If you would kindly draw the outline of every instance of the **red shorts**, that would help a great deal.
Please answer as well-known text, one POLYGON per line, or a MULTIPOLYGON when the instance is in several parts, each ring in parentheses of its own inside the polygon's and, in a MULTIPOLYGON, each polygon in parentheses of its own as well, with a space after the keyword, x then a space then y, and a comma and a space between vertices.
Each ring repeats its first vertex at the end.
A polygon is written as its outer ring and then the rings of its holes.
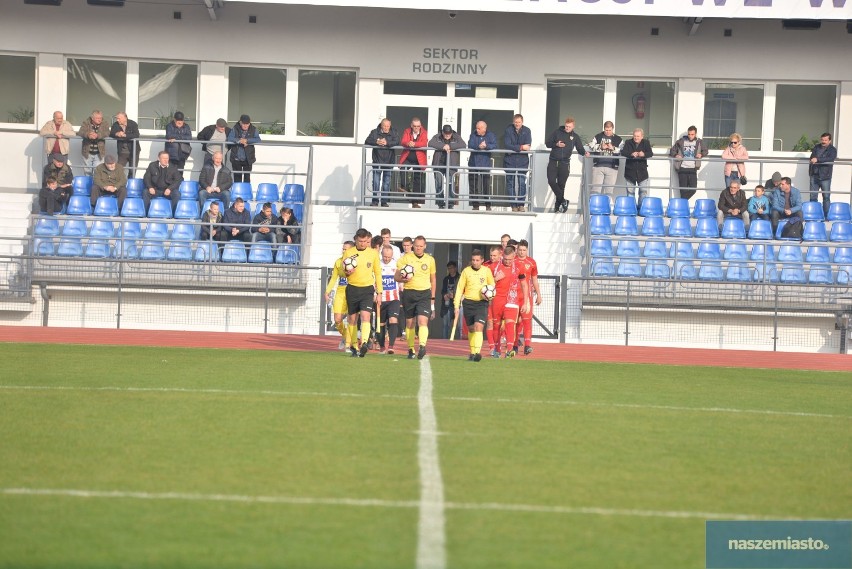
POLYGON ((519 307, 515 306, 506 306, 506 300, 496 298, 491 304, 491 317, 495 322, 496 325, 499 321, 505 320, 514 322, 517 321, 519 311, 519 307))

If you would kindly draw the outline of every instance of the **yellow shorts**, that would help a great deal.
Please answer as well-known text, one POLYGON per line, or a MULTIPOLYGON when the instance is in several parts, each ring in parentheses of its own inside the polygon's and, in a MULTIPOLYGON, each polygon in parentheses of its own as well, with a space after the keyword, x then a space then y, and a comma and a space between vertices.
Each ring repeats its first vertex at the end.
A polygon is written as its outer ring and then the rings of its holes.
POLYGON ((347 315, 348 309, 345 292, 347 287, 338 287, 335 292, 332 306, 332 310, 333 314, 340 314, 347 315))

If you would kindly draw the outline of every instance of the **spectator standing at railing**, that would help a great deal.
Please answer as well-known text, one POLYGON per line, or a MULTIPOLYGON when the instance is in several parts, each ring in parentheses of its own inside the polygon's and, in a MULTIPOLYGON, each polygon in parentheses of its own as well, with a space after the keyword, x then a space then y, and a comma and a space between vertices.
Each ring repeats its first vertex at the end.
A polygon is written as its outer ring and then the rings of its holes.
POLYGON ((370 133, 365 141, 365 145, 373 146, 372 155, 372 206, 389 207, 389 198, 391 177, 396 158, 393 147, 400 145, 400 138, 396 130, 392 126, 390 119, 384 118, 370 133))
POLYGON ((604 130, 591 139, 585 149, 593 156, 592 179, 592 191, 611 196, 614 194, 620 162, 618 158, 623 146, 623 139, 614 133, 614 125, 612 121, 605 121, 604 130))
POLYGON ((435 149, 432 160, 435 181, 437 205, 442 210, 445 206, 452 210, 454 202, 458 195, 456 183, 456 176, 460 162, 460 150, 467 146, 459 134, 454 131, 451 125, 447 124, 442 127, 441 132, 435 135, 429 142, 429 147, 435 149), (444 195, 444 181, 445 177, 447 182, 447 196, 444 195))
POLYGON ((687 134, 676 141, 669 152, 670 156, 675 158, 673 166, 677 173, 680 197, 688 200, 696 193, 697 183, 697 171, 701 168, 701 158, 707 154, 707 148, 702 139, 697 137, 697 127, 691 125, 687 130, 687 134))
POLYGON ((117 164, 124 169, 132 160, 134 175, 138 164, 140 155, 141 147, 137 139, 140 137, 138 124, 134 121, 129 119, 123 110, 116 114, 116 119, 110 130, 110 137, 117 139, 117 164))
POLYGON ((103 121, 103 113, 99 110, 94 110, 89 118, 84 120, 77 134, 83 139, 81 150, 84 161, 85 169, 85 174, 91 176, 94 170, 102 161, 105 154, 105 140, 109 135, 110 129, 103 121))
POLYGON ((176 111, 173 116, 173 120, 166 125, 166 140, 165 149, 168 153, 169 157, 169 163, 180 171, 181 177, 187 159, 191 153, 191 145, 185 141, 192 140, 192 133, 190 127, 186 124, 184 112, 176 111))
POLYGON ((556 129, 548 138, 545 143, 547 147, 551 149, 547 170, 548 183, 555 196, 554 213, 565 213, 570 202, 564 198, 565 185, 570 174, 570 160, 574 149, 581 156, 590 156, 590 153, 586 151, 578 134, 574 132, 575 119, 570 116, 565 119, 565 124, 556 129))
POLYGON ((483 170, 474 170, 469 173, 469 187, 472 209, 479 210, 480 204, 484 204, 486 211, 492 210, 490 186, 491 180, 490 169, 492 165, 491 151, 497 149, 497 139, 493 132, 488 130, 486 122, 481 120, 476 123, 475 128, 468 139, 468 148, 478 152, 470 152, 468 166, 475 168, 483 168, 483 170), (474 198, 479 195, 482 199, 474 198))
POLYGON ((41 129, 39 134, 45 138, 45 153, 49 158, 51 154, 60 154, 67 157, 70 150, 70 143, 69 138, 75 136, 74 130, 71 124, 64 120, 64 114, 60 111, 54 111, 52 120, 47 122, 41 129))
POLYGON ((640 127, 633 130, 633 137, 625 142, 621 154, 628 158, 625 162, 624 178, 627 182, 627 195, 634 197, 638 186, 639 196, 637 207, 641 208, 642 201, 647 195, 649 187, 649 174, 647 164, 647 159, 653 156, 652 148, 648 140, 644 138, 644 131, 640 127))
POLYGON ((215 124, 209 125, 197 133, 197 140, 208 141, 212 143, 210 144, 202 144, 202 150, 204 153, 204 164, 206 165, 212 162, 213 156, 217 151, 224 155, 226 151, 225 144, 231 131, 231 127, 228 127, 225 119, 219 117, 215 124), (218 142, 218 144, 212 144, 213 142, 218 142))
POLYGON ((232 186, 233 180, 231 172, 223 162, 223 154, 220 150, 212 155, 211 162, 204 165, 199 176, 199 187, 198 198, 200 206, 203 209, 205 202, 209 199, 216 199, 222 201, 224 207, 228 207, 230 203, 230 189, 232 186))
POLYGON ((245 208, 245 203, 243 199, 238 196, 234 201, 230 208, 227 209, 223 217, 223 227, 225 234, 225 240, 236 240, 244 242, 252 242, 252 237, 250 229, 251 218, 249 213, 245 208))
POLYGON ((771 207, 770 213, 773 233, 776 232, 780 219, 788 219, 792 217, 798 217, 802 208, 801 192, 793 186, 790 177, 782 177, 779 188, 769 196, 771 207))
POLYGON ((820 136, 820 144, 815 146, 810 156, 810 164, 809 168, 810 182, 810 201, 818 201, 819 193, 822 193, 824 214, 827 218, 830 204, 831 181, 833 173, 833 163, 837 158, 837 151, 836 147, 832 145, 832 137, 830 133, 826 132, 820 136))
POLYGON ((504 156, 504 166, 507 170, 506 175, 506 189, 511 202, 512 211, 525 212, 526 190, 526 179, 530 161, 527 152, 531 149, 532 143, 531 129, 523 125, 523 115, 515 114, 513 118, 513 123, 506 128, 504 135, 504 144, 506 149, 514 152, 504 156))
POLYGON ((738 180, 741 186, 747 185, 745 161, 749 158, 747 150, 743 145, 741 136, 737 133, 732 133, 729 138, 729 145, 723 150, 722 157, 726 162, 724 167, 725 187, 729 187, 732 180, 738 180))
POLYGON ((425 148, 428 148, 428 135, 419 118, 415 117, 411 119, 410 127, 404 130, 401 139, 401 144, 404 148, 400 158, 400 163, 402 172, 401 191, 413 195, 412 208, 419 208, 425 202, 423 198, 424 194, 425 176, 424 171, 427 161, 425 148), (414 170, 410 175, 410 188, 406 179, 409 175, 408 169, 414 170))
POLYGON ((732 217, 742 218, 746 229, 749 227, 750 217, 748 211, 748 201, 744 191, 741 188, 739 182, 732 181, 730 187, 720 193, 718 201, 717 221, 721 231, 725 218, 732 217))
POLYGON ((231 147, 230 159, 234 176, 234 181, 250 183, 250 175, 252 167, 256 160, 255 145, 261 141, 257 128, 252 123, 249 115, 243 114, 228 135, 227 141, 231 147))
POLYGON ((179 197, 178 190, 183 179, 175 166, 171 164, 169 152, 163 150, 158 155, 158 160, 151 162, 146 170, 143 180, 145 191, 143 191, 143 201, 147 212, 152 197, 165 197, 171 201, 172 212, 174 212, 179 197))
POLYGON ((103 163, 97 166, 94 172, 90 198, 93 209, 96 204, 99 197, 104 196, 112 196, 116 198, 117 202, 117 206, 120 212, 126 196, 127 177, 124 168, 117 166, 117 158, 113 155, 107 155, 103 163))

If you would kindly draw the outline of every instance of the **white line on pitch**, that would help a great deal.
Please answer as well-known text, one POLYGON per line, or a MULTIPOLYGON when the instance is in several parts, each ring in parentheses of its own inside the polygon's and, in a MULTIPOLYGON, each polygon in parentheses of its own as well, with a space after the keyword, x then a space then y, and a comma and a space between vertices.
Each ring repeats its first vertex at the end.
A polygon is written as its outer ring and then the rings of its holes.
MULTIPOLYGON (((150 387, 91 386, 43 386, 21 385, 0 385, 0 390, 27 390, 36 391, 40 390, 146 393, 189 393, 232 395, 261 395, 287 397, 329 397, 371 399, 392 399, 409 400, 417 397, 412 395, 295 391, 259 390, 238 390, 203 388, 150 387)), ((537 400, 509 398, 491 398, 451 396, 437 398, 442 400, 493 403, 537 405, 556 405, 621 408, 710 413, 755 414, 765 415, 841 419, 852 419, 852 416, 806 412, 716 407, 699 407, 603 402, 589 402, 573 400, 537 400)))
POLYGON ((420 386, 418 396, 419 417, 418 458, 420 477, 420 498, 416 563, 416 569, 444 569, 447 563, 446 553, 444 491, 438 451, 438 437, 437 422, 432 395, 432 374, 429 360, 425 359, 420 361, 420 386))

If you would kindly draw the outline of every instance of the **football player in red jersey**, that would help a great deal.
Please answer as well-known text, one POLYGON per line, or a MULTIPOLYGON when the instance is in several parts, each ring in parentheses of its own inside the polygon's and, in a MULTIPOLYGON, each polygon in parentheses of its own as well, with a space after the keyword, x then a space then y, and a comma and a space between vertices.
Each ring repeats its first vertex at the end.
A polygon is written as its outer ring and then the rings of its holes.
POLYGON ((518 242, 516 260, 523 267, 523 271, 527 278, 528 289, 530 296, 529 311, 520 315, 518 334, 516 339, 514 348, 517 353, 520 349, 518 342, 521 335, 524 337, 524 347, 523 351, 524 355, 530 355, 533 350, 531 346, 532 323, 533 313, 533 300, 535 305, 541 305, 542 299, 539 286, 537 264, 535 260, 528 256, 528 243, 525 239, 518 242), (535 298, 533 299, 533 293, 535 294, 535 298))
MULTIPOLYGON (((490 269, 493 275, 500 264, 503 250, 502 245, 492 245, 489 250, 489 259, 482 263, 482 265, 490 269)), ((485 329, 486 339, 489 347, 493 346, 495 342, 494 338, 495 334, 493 327, 493 320, 492 305, 489 303, 488 314, 488 318, 485 329)), ((499 327, 496 333, 499 334, 499 327)))
POLYGON ((508 245, 503 251, 502 259, 494 272, 496 291, 495 297, 491 304, 492 308, 492 318, 495 342, 492 346, 491 357, 500 358, 499 330, 502 322, 505 326, 505 332, 507 340, 506 358, 514 357, 516 353, 513 347, 516 337, 516 323, 520 312, 524 314, 529 311, 529 291, 522 265, 516 262, 516 252, 514 246, 508 245))

